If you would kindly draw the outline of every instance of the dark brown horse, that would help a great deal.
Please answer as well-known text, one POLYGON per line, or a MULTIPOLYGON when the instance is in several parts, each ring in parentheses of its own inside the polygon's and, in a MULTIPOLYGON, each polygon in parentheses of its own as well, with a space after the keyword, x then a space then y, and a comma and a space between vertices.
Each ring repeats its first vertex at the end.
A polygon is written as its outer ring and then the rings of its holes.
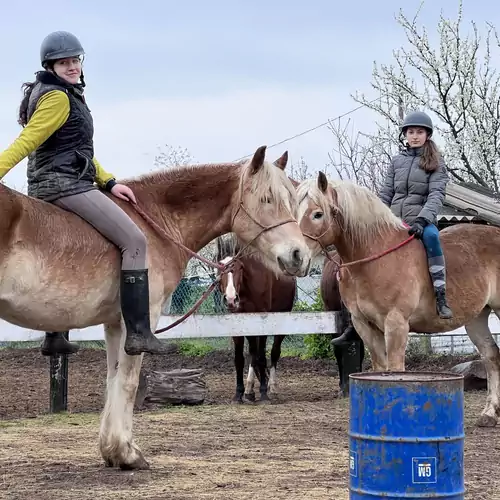
POLYGON ((335 357, 337 362, 339 374, 339 386, 343 396, 347 396, 349 392, 349 375, 352 373, 361 372, 365 351, 364 344, 361 338, 353 327, 350 314, 341 298, 337 273, 338 265, 338 255, 332 252, 328 256, 333 260, 325 259, 320 286, 320 291, 325 310, 330 311, 337 311, 340 313, 336 324, 336 331, 340 333, 333 335, 334 339, 341 335, 353 340, 337 343, 333 339, 332 344, 335 357), (348 329, 352 329, 352 332, 347 332, 348 329))
MULTIPOLYGON (((232 272, 223 275, 219 284, 224 303, 230 312, 284 312, 291 311, 294 304, 296 289, 296 278, 287 276, 282 277, 265 267, 258 255, 245 255, 235 263, 232 272)), ((255 401, 254 385, 255 375, 260 383, 260 402, 269 402, 268 390, 271 394, 277 393, 276 374, 276 367, 281 354, 281 345, 286 335, 275 335, 271 352, 271 365, 268 379, 266 352, 267 335, 262 336, 247 336, 249 352, 251 358, 247 380, 246 388, 243 381, 244 363, 244 337, 232 337, 235 349, 234 356, 236 375, 236 392, 232 402, 243 403, 243 397, 250 402, 255 401)), ((237 238, 217 238, 217 260, 222 263, 228 263, 240 249, 237 238)))

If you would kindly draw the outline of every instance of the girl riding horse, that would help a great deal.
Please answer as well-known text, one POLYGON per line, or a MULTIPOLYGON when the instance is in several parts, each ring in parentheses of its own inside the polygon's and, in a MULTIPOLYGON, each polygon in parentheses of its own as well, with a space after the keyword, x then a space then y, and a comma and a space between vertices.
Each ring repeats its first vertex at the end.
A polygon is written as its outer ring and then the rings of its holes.
MULTIPOLYGON (((437 216, 443 205, 449 176, 442 156, 431 137, 433 133, 433 124, 431 119, 425 112, 411 112, 405 118, 401 128, 401 133, 407 141, 406 149, 393 157, 379 193, 380 199, 391 208, 392 212, 410 226, 408 233, 421 240, 426 250, 429 271, 435 294, 437 311, 441 319, 452 319, 453 314, 446 301, 446 273, 445 260, 441 246, 437 224, 437 216)), ((341 336, 332 340, 333 345, 360 339, 355 330, 351 327, 341 336)))
MULTIPOLYGON (((43 41, 40 50, 40 62, 44 70, 37 73, 35 82, 25 84, 25 95, 20 106, 19 123, 24 127, 19 136, 0 156, 0 179, 4 177, 14 166, 28 156, 28 195, 54 204, 83 218, 105 237, 119 247, 122 257, 120 294, 122 312, 127 332, 124 349, 128 355, 136 355, 146 352, 153 354, 163 354, 168 352, 157 337, 150 331, 149 286, 147 259, 147 242, 143 233, 122 209, 102 192, 106 190, 118 198, 135 203, 134 194, 128 186, 117 183, 113 175, 104 170, 94 156, 93 120, 83 94, 85 84, 82 69, 83 46, 73 34, 63 31, 50 33, 43 41)), ((67 341, 61 332, 48 332, 41 349, 43 355, 70 354, 78 351, 78 346, 67 341)))

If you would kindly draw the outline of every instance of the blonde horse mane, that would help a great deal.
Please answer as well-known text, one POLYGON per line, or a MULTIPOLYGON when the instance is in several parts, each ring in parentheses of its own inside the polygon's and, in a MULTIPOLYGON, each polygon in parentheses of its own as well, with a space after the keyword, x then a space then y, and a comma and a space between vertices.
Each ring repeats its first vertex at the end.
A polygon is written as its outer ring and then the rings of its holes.
MULTIPOLYGON (((330 187, 335 190, 337 201, 336 207, 342 218, 342 228, 353 245, 367 246, 375 239, 383 236, 392 230, 405 229, 403 221, 392 213, 390 209, 369 189, 347 180, 329 180, 328 181, 330 187)), ((299 201, 299 221, 307 209, 307 198, 311 199, 323 212, 327 223, 331 224, 332 214, 329 198, 320 190, 316 177, 302 182, 297 189, 299 201)))

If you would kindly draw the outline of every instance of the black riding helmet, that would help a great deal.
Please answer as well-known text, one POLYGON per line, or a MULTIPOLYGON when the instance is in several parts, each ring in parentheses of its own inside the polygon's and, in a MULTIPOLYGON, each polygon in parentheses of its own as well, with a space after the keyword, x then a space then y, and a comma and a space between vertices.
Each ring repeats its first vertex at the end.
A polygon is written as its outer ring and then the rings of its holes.
POLYGON ((400 128, 402 134, 406 134, 405 133, 408 127, 413 126, 425 128, 429 133, 429 137, 432 136, 434 127, 433 126, 432 120, 429 115, 424 112, 419 111, 415 111, 409 113, 405 118, 403 123, 400 128))
POLYGON ((57 31, 47 35, 43 41, 40 48, 40 57, 41 65, 45 68, 53 61, 69 57, 84 56, 84 50, 77 37, 70 33, 65 31, 57 31))

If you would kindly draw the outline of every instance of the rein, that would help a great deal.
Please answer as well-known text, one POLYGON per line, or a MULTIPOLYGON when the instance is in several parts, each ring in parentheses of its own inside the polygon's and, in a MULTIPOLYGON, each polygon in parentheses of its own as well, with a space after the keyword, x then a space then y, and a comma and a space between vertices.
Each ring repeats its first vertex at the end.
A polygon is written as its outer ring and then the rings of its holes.
POLYGON ((288 219, 269 226, 265 226, 256 220, 248 211, 244 206, 242 201, 240 204, 233 217, 231 222, 232 226, 237 215, 240 209, 257 225, 262 229, 252 240, 242 247, 232 259, 226 264, 222 264, 208 260, 179 241, 172 237, 137 204, 131 204, 138 213, 159 235, 177 246, 193 257, 208 265, 220 271, 220 273, 208 288, 191 308, 191 309, 180 318, 166 327, 155 331, 155 334, 161 333, 171 329, 181 323, 198 310, 201 305, 210 295, 214 290, 224 275, 231 271, 235 263, 241 256, 246 249, 259 237, 264 233, 275 228, 291 222, 297 222, 292 218, 288 219))

